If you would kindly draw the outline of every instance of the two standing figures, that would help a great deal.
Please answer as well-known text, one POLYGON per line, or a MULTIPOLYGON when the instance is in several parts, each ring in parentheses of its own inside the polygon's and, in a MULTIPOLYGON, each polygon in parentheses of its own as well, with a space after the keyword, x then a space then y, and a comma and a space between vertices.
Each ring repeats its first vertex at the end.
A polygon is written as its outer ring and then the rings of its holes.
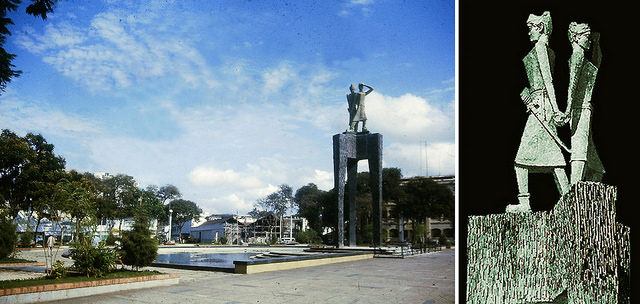
POLYGON ((358 128, 358 123, 362 121, 362 132, 368 132, 366 126, 365 101, 365 97, 373 91, 372 87, 363 83, 358 84, 359 91, 356 92, 356 88, 355 84, 351 84, 350 88, 350 92, 347 96, 349 117, 349 128, 346 132, 357 132, 358 128), (365 86, 369 90, 364 91, 365 86))
POLYGON ((600 181, 604 172, 603 167, 594 147, 591 129, 591 118, 592 114, 591 97, 601 58, 598 33, 591 33, 589 25, 571 22, 568 35, 572 48, 572 54, 569 60, 569 80, 567 108, 564 112, 560 111, 556 102, 556 96, 553 84, 553 71, 555 56, 549 45, 549 37, 552 31, 551 15, 548 11, 539 16, 531 14, 527 21, 530 41, 535 44, 523 60, 528 78, 529 87, 523 90, 520 97, 525 104, 529 114, 514 163, 518 188, 518 204, 507 206, 506 212, 526 212, 531 211, 529 200, 528 173, 552 173, 559 192, 563 194, 569 191, 569 186, 583 180, 600 181), (571 149, 567 148, 557 136, 557 127, 564 126, 568 122, 571 129, 571 149), (566 162, 562 153, 563 149, 570 153, 571 180, 565 172, 566 162), (591 58, 587 59, 586 53, 591 53, 591 58))

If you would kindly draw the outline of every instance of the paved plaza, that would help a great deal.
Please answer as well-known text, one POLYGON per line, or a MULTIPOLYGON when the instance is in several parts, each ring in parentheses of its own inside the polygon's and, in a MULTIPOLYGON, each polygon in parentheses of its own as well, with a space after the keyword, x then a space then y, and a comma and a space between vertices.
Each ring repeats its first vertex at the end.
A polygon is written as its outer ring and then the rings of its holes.
POLYGON ((149 267, 167 273, 177 273, 181 275, 180 283, 172 286, 125 291, 60 301, 66 303, 411 303, 434 304, 454 303, 455 283, 455 261, 453 249, 408 257, 404 259, 380 258, 287 270, 245 275, 204 271, 195 271, 149 267))

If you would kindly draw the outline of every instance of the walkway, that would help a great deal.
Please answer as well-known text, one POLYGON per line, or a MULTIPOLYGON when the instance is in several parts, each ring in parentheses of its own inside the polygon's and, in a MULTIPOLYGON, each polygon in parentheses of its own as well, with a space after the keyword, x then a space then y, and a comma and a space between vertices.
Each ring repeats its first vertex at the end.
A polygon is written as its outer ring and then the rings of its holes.
POLYGON ((67 300, 63 303, 247 303, 410 303, 437 304, 454 303, 455 281, 455 261, 453 248, 442 251, 399 259, 384 259, 380 258, 289 270, 245 275, 213 272, 152 268, 169 273, 179 273, 181 277, 180 284, 166 287, 127 291, 67 300))

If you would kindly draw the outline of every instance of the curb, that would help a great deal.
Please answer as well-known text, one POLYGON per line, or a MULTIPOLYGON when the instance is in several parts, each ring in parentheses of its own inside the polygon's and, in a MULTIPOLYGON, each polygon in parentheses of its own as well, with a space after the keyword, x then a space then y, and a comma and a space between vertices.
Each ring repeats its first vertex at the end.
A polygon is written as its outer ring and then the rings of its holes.
POLYGON ((35 286, 0 289, 0 303, 27 303, 47 300, 47 301, 92 295, 97 294, 132 289, 171 285, 179 283, 179 274, 161 274, 155 275, 125 278, 100 280, 68 283, 51 284, 35 286))
POLYGON ((43 262, 30 262, 26 263, 4 263, 0 264, 0 268, 4 267, 8 267, 25 266, 45 266, 47 265, 43 262))

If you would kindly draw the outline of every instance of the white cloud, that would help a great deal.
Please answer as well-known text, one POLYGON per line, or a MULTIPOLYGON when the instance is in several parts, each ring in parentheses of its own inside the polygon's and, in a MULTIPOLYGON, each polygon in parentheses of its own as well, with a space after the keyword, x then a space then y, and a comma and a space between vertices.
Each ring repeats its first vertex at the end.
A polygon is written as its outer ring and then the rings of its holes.
POLYGON ((422 97, 406 94, 399 97, 393 97, 387 96, 374 92, 366 97, 366 109, 368 128, 371 130, 378 130, 383 133, 388 137, 393 137, 394 141, 405 142, 412 142, 421 140, 442 141, 453 141, 454 133, 454 125, 453 112, 449 113, 445 112, 422 97))
POLYGON ((330 172, 316 169, 315 171, 314 169, 314 175, 310 178, 309 179, 309 183, 313 183, 317 185, 319 189, 327 191, 333 188, 334 184, 334 179, 333 172, 330 172))
POLYGON ((67 137, 76 135, 81 136, 92 133, 98 132, 101 128, 99 123, 80 116, 62 112, 61 110, 46 108, 36 101, 24 102, 12 96, 11 91, 6 94, 0 98, 0 122, 2 122, 2 128, 6 128, 23 133, 30 132, 37 132, 46 131, 48 134, 67 137))
MULTIPOLYGON (((203 85, 211 88, 218 84, 206 61, 196 48, 195 43, 189 39, 188 26, 181 30, 178 25, 170 32, 160 32, 147 24, 148 20, 135 17, 136 12, 128 13, 109 11, 94 16, 89 27, 83 28, 78 26, 74 27, 63 21, 56 23, 49 23, 41 35, 28 28, 17 36, 17 44, 32 52, 42 55, 45 62, 51 65, 64 75, 84 85, 91 91, 103 91, 115 88, 126 88, 154 77, 178 75, 184 85, 190 86, 203 85)), ((154 20, 156 24, 164 24, 165 20, 154 20)))
POLYGON ((418 142, 414 143, 393 143, 386 147, 384 163, 386 167, 397 167, 401 168, 404 176, 429 175, 429 176, 440 175, 447 175, 455 173, 455 146, 453 142, 427 142, 426 149, 423 142, 418 142))
POLYGON ((247 176, 229 169, 225 170, 218 170, 213 168, 195 167, 189 174, 189 180, 193 183, 197 185, 231 186, 237 188, 254 188, 259 187, 263 184, 260 180, 252 176, 247 176))
POLYGON ((281 90, 284 85, 294 77, 295 73, 289 63, 283 62, 278 66, 263 73, 262 76, 264 83, 264 93, 267 95, 271 94, 276 93, 281 90))
POLYGON ((362 15, 367 17, 372 10, 370 7, 374 2, 373 0, 350 0, 343 4, 342 5, 342 9, 338 12, 338 16, 342 17, 346 17, 350 15, 352 10, 358 8, 359 8, 362 15))

